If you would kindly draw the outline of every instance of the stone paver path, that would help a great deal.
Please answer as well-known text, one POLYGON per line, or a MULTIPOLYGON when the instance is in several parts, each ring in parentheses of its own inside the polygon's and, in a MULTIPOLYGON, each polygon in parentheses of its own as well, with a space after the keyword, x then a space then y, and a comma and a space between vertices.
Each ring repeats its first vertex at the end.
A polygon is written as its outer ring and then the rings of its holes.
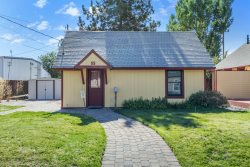
POLYGON ((107 109, 94 109, 90 110, 85 110, 83 114, 93 117, 99 121, 105 129, 107 137, 107 143, 105 153, 103 157, 102 166, 108 167, 115 166, 121 167, 124 166, 153 166, 151 167, 164 166, 168 167, 176 166, 174 167, 180 166, 176 158, 171 150, 167 144, 163 140, 155 131, 136 121, 126 117, 107 109))

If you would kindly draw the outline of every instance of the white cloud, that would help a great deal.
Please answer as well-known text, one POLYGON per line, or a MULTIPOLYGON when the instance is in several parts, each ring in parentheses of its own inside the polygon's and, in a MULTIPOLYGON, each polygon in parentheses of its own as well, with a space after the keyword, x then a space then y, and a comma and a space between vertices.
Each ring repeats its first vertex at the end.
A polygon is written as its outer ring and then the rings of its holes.
POLYGON ((39 31, 48 29, 49 25, 48 21, 41 21, 37 26, 37 30, 39 30, 39 31))
POLYGON ((70 2, 69 4, 64 5, 64 7, 63 7, 57 11, 56 10, 56 14, 62 14, 69 15, 75 17, 80 15, 80 12, 76 6, 74 2, 70 2))
POLYGON ((64 36, 60 35, 61 36, 56 37, 57 40, 53 39, 49 39, 47 43, 47 45, 53 46, 57 46, 58 42, 58 39, 59 40, 63 39, 64 36))
POLYGON ((59 26, 54 28, 54 30, 63 31, 65 30, 65 27, 62 25, 59 26))
POLYGON ((20 38, 19 39, 15 39, 11 42, 14 43, 21 43, 25 40, 20 38))
POLYGON ((37 0, 35 4, 33 5, 39 8, 43 8, 47 3, 47 0, 37 0))
POLYGON ((6 40, 10 41, 12 43, 21 43, 25 40, 21 38, 17 35, 15 34, 5 33, 7 34, 3 34, 1 37, 6 40))
POLYGON ((38 21, 31 23, 27 24, 27 27, 32 28, 36 27, 36 29, 40 31, 41 30, 45 30, 49 28, 49 24, 48 21, 43 21, 39 22, 38 21))
POLYGON ((40 23, 38 22, 32 22, 34 23, 30 23, 26 26, 30 28, 31 28, 36 26, 40 23))
POLYGON ((13 35, 11 34, 2 34, 4 35, 0 36, 6 40, 12 40, 13 39, 13 35))
POLYGON ((168 13, 167 9, 163 8, 160 8, 160 11, 159 11, 161 15, 166 16, 168 15, 168 13))

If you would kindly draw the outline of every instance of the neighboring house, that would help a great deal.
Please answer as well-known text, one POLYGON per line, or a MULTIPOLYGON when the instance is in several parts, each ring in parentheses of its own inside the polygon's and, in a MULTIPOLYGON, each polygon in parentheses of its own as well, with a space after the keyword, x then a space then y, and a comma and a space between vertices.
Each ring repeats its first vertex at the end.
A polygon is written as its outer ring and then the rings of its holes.
POLYGON ((41 62, 38 61, 31 58, 20 57, 4 56, 0 56, 0 80, 23 80, 23 81, 32 79, 43 78, 50 78, 50 77, 49 73, 45 71, 42 67, 42 66, 41 62))
POLYGON ((228 98, 235 99, 250 99, 250 46, 249 35, 247 38, 247 43, 243 45, 216 65, 215 80, 215 82, 214 89, 221 92, 223 94, 228 98))
POLYGON ((64 39, 60 47, 54 67, 62 71, 62 108, 73 107, 90 107, 95 106, 114 107, 117 98, 117 107, 121 107, 124 100, 141 97, 147 99, 161 97, 165 97, 171 102, 180 102, 188 98, 191 94, 204 89, 204 71, 214 69, 214 65, 206 50, 197 37, 196 33, 192 32, 87 32, 67 31, 64 39), (118 91, 115 99, 115 91, 118 91))

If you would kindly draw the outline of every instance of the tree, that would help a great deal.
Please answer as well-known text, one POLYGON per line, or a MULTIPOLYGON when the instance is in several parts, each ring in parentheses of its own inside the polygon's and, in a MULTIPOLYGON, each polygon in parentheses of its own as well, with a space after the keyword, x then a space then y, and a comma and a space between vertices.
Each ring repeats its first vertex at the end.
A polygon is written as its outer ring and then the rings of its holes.
POLYGON ((52 67, 56 58, 56 54, 55 52, 51 52, 49 53, 48 53, 44 55, 39 56, 40 61, 41 60, 43 68, 50 74, 52 78, 60 78, 60 72, 58 70, 52 69, 52 67))
POLYGON ((150 0, 96 0, 94 5, 92 0, 89 8, 86 8, 84 5, 82 6, 83 14, 88 22, 88 25, 80 16, 78 22, 79 30, 98 31, 155 31, 158 26, 160 26, 160 22, 152 19, 152 15, 154 12, 154 10, 150 0))
POLYGON ((220 56, 221 51, 222 37, 223 33, 228 30, 233 21, 232 14, 232 6, 233 0, 181 0, 177 3, 176 10, 176 15, 171 15, 167 27, 167 31, 195 31, 199 39, 203 43, 210 54, 211 57, 220 56))

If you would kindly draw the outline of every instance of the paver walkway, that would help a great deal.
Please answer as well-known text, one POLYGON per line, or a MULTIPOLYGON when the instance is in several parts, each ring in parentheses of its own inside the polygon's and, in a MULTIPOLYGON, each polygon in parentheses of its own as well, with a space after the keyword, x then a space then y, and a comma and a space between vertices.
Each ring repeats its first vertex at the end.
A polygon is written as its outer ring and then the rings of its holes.
MULTIPOLYGON (((82 110, 84 114, 95 118, 101 123, 105 130, 107 137, 107 143, 105 152, 103 157, 102 164, 103 167, 109 167, 116 166, 120 167, 125 166, 150 166, 155 167, 159 166, 174 167, 180 166, 176 158, 167 144, 163 140, 155 131, 136 121, 121 115, 112 111, 108 109, 88 109, 86 110, 82 110)), ((70 110, 66 110, 67 112, 71 112, 70 110)))

